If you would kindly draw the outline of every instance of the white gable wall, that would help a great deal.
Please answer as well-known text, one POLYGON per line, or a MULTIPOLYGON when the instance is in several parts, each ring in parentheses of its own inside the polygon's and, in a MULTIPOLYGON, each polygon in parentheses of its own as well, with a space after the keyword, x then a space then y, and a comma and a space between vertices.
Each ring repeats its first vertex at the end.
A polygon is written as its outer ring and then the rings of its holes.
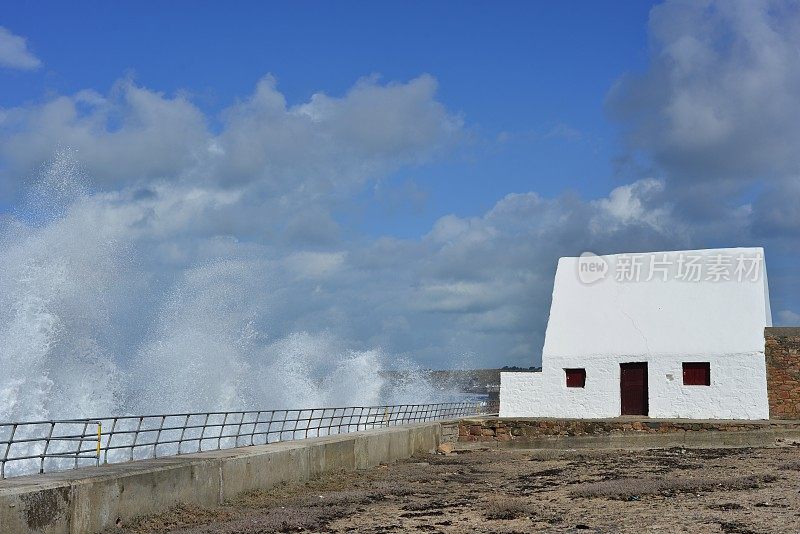
MULTIPOLYGON (((581 284, 577 274, 578 258, 562 258, 558 265, 542 360, 542 373, 501 373, 501 416, 588 418, 620 416, 620 362, 648 362, 649 417, 732 419, 765 419, 769 417, 764 354, 764 327, 771 325, 765 268, 762 261, 757 281, 686 282, 671 275, 665 280, 618 282, 612 271, 607 278, 592 285, 581 284), (682 362, 710 362, 711 386, 687 386, 682 384, 682 362), (586 388, 566 388, 564 368, 586 368, 586 388)), ((730 256, 764 254, 760 249, 720 249, 698 253, 730 256)), ((675 261, 679 252, 654 254, 675 261)), ((613 267, 615 258, 605 257, 613 267)))
MULTIPOLYGON (((584 356, 618 354, 728 354, 764 350, 763 328, 769 324, 763 276, 756 281, 687 282, 670 277, 665 281, 658 279, 636 282, 617 282, 612 273, 607 278, 592 285, 582 284, 578 277, 578 258, 560 258, 555 278, 553 296, 543 351, 543 366, 548 358, 576 355, 584 356)), ((732 257, 741 253, 755 254, 760 249, 720 249, 715 251, 732 257)), ((675 261, 679 252, 669 252, 668 257, 675 261)), ((645 255, 659 257, 662 253, 645 255)), ((612 263, 613 257, 606 257, 612 263)))

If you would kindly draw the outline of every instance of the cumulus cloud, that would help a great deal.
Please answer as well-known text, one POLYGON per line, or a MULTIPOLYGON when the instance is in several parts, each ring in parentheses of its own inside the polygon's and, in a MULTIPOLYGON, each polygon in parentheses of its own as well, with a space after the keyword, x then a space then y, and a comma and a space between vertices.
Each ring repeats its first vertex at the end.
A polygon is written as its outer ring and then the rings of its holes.
POLYGON ((608 94, 608 109, 621 127, 627 146, 626 160, 638 162, 663 181, 662 200, 672 206, 672 213, 691 229, 691 237, 696 246, 731 245, 758 245, 767 247, 773 301, 788 308, 800 300, 797 285, 791 282, 800 246, 800 215, 797 208, 800 197, 800 48, 800 6, 797 2, 753 1, 715 1, 699 2, 676 0, 655 6, 649 15, 650 61, 646 71, 624 75, 608 94))
POLYGON ((56 146, 72 149, 97 187, 107 189, 162 181, 180 181, 248 190, 248 197, 279 199, 270 210, 282 212, 289 230, 312 240, 329 239, 337 233, 335 225, 313 206, 344 197, 401 166, 421 164, 458 142, 463 134, 463 121, 458 114, 450 113, 435 97, 437 82, 426 74, 405 83, 381 83, 376 77, 360 80, 341 98, 317 92, 306 102, 290 106, 277 88, 275 78, 268 76, 259 81, 253 94, 223 110, 221 131, 212 133, 208 127, 210 121, 183 93, 171 96, 136 85, 131 79, 120 80, 107 95, 88 90, 65 96, 55 96, 41 103, 0 110, 0 148, 7 195, 21 190, 18 182, 29 178, 33 169, 51 157, 56 146), (299 219, 290 213, 306 212, 299 219), (312 219, 317 232, 307 227, 312 219))
POLYGON ((760 195, 753 208, 753 227, 755 234, 761 237, 780 237, 800 239, 800 178, 789 178, 783 181, 770 185, 764 193, 760 195))
MULTIPOLYGON (((428 233, 420 239, 383 238, 367 243, 345 243, 349 252, 332 276, 321 283, 309 284, 305 290, 314 303, 313 318, 319 324, 337 324, 357 337, 408 355, 427 365, 454 365, 455 357, 476 358, 468 365, 485 365, 513 363, 531 365, 539 358, 557 258, 562 255, 576 255, 586 250, 612 252, 676 248, 683 245, 685 237, 670 221, 668 208, 664 208, 661 225, 652 225, 648 215, 629 214, 616 220, 614 227, 593 229, 593 221, 608 217, 605 206, 613 200, 609 197, 588 201, 569 196, 548 199, 534 193, 508 194, 484 214, 476 217, 442 216, 428 233)), ((647 183, 632 185, 629 201, 647 206, 649 202, 647 183)))
MULTIPOLYGON (((621 226, 635 222, 650 227, 656 231, 664 231, 668 230, 667 226, 676 222, 670 218, 669 206, 664 201, 662 194, 664 190, 664 182, 653 178, 640 180, 631 184, 618 187, 611 191, 608 198, 600 199, 594 202, 599 212, 590 223, 592 231, 597 233, 613 231, 621 226)), ((682 228, 676 226, 671 229, 676 232, 682 228)))
MULTIPOLYGON (((133 187, 79 196, 61 218, 47 224, 48 234, 78 243, 82 232, 92 232, 94 241, 126 251, 136 275, 117 279, 115 291, 131 297, 119 311, 112 311, 112 323, 123 322, 116 314, 138 316, 135 322, 147 325, 155 310, 175 307, 164 299, 197 273, 224 268, 237 274, 193 291, 219 295, 220 328, 231 332, 222 344, 232 345, 253 316, 258 330, 274 340, 300 332, 331 332, 363 349, 380 346, 391 354, 407 356, 426 366, 458 365, 459 358, 474 357, 473 365, 533 364, 541 347, 556 259, 562 255, 576 255, 584 250, 609 251, 673 248, 684 238, 668 224, 653 225, 645 212, 627 210, 622 217, 614 213, 615 226, 593 230, 593 221, 608 217, 607 206, 617 194, 588 202, 574 197, 544 198, 532 193, 507 195, 480 217, 443 216, 421 239, 342 240, 325 248, 279 239, 246 239, 248 218, 255 217, 255 225, 278 225, 267 215, 238 217, 246 202, 238 189, 171 183, 155 184, 144 190, 133 187)), ((647 184, 629 187, 627 203, 644 206, 650 201, 647 184)), ((202 321, 215 321, 213 310, 206 309, 202 321)), ((135 335, 128 345, 139 346, 143 341, 135 335)))
POLYGON ((800 164, 800 62, 800 6, 795 2, 751 1, 700 2, 677 0, 654 7, 650 16, 651 62, 646 72, 623 77, 609 95, 610 110, 624 126, 627 140, 633 148, 642 150, 671 171, 675 180, 693 181, 698 180, 735 181, 768 178, 785 173, 796 173, 800 164))
POLYGON ((462 129, 462 119, 448 112, 435 98, 437 83, 432 77, 424 75, 407 83, 380 84, 376 78, 362 79, 342 97, 333 97, 317 92, 305 103, 290 107, 277 89, 275 79, 269 75, 260 81, 253 95, 223 112, 224 128, 216 143, 223 155, 220 170, 221 179, 231 181, 249 181, 259 178, 274 182, 277 187, 284 188, 289 181, 295 187, 306 187, 305 195, 324 195, 361 185, 369 178, 407 164, 421 163, 458 139, 462 129), (297 184, 298 175, 305 179, 297 184))
POLYGON ((4 110, 0 118, 0 154, 9 168, 7 173, 18 180, 28 178, 31 170, 51 156, 55 147, 68 147, 73 150, 96 185, 103 188, 162 178, 173 179, 185 172, 204 156, 210 141, 204 115, 183 96, 171 97, 136 86, 130 79, 117 83, 107 96, 88 90, 69 96, 57 96, 42 103, 4 110))
POLYGON ((13 33, 0 25, 0 67, 23 70, 34 70, 40 67, 42 63, 28 48, 26 39, 13 33))
POLYGON ((778 313, 778 324, 786 326, 800 326, 800 314, 794 312, 790 310, 783 310, 778 313))
MULTIPOLYGON (((421 164, 457 143, 463 135, 462 117, 451 112, 436 100, 436 80, 425 74, 406 83, 382 83, 376 78, 361 79, 341 98, 317 92, 306 102, 290 106, 277 88, 275 78, 268 76, 259 81, 253 94, 223 110, 221 131, 211 133, 208 119, 184 94, 168 95, 139 86, 129 79, 118 81, 107 95, 89 89, 70 95, 57 95, 43 102, 0 110, 0 155, 4 182, 13 185, 26 180, 61 146, 73 152, 98 189, 112 190, 132 185, 145 188, 154 183, 182 181, 196 185, 247 189, 249 195, 267 196, 308 206, 347 196, 371 180, 378 179, 401 166, 421 164)), ((325 216, 308 213, 303 219, 323 220, 325 216)))

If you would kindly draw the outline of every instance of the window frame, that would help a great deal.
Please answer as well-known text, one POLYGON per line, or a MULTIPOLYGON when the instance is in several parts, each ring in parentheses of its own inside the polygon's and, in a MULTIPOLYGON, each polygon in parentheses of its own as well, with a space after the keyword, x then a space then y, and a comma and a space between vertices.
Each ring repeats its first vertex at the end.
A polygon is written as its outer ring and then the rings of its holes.
POLYGON ((565 386, 568 388, 585 388, 586 376, 586 368, 564 368, 565 374, 565 386))
POLYGON ((698 362, 682 362, 682 385, 687 386, 711 386, 710 366, 710 362, 698 362), (698 378, 701 372, 703 376, 698 378), (688 376, 689 381, 686 380, 688 376))

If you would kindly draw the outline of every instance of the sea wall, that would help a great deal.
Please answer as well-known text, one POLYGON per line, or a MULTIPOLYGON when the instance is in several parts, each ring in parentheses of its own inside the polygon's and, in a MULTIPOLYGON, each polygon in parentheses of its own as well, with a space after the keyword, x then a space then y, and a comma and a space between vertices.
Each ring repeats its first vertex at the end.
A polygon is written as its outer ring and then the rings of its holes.
MULTIPOLYGON (((415 453, 433 451, 441 441, 442 432, 439 421, 318 438, 109 465, 50 474, 17 477, 0 481, 0 533, 18 533, 29 532, 59 534, 97 532, 139 516, 162 511, 178 503, 214 506, 245 491, 270 488, 285 482, 301 482, 324 473, 361 469, 410 457, 415 453)), ((450 427, 450 441, 455 439, 455 431, 450 427)))

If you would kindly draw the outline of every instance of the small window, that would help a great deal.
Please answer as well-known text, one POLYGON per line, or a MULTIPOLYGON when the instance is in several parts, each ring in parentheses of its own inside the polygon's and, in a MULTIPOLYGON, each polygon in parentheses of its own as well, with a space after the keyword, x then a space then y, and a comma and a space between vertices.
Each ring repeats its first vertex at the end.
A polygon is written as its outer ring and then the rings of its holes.
POLYGON ((585 369, 565 369, 566 379, 566 387, 584 388, 586 375, 585 369))
POLYGON ((683 362, 683 385, 693 385, 710 386, 710 366, 709 362, 683 362))

